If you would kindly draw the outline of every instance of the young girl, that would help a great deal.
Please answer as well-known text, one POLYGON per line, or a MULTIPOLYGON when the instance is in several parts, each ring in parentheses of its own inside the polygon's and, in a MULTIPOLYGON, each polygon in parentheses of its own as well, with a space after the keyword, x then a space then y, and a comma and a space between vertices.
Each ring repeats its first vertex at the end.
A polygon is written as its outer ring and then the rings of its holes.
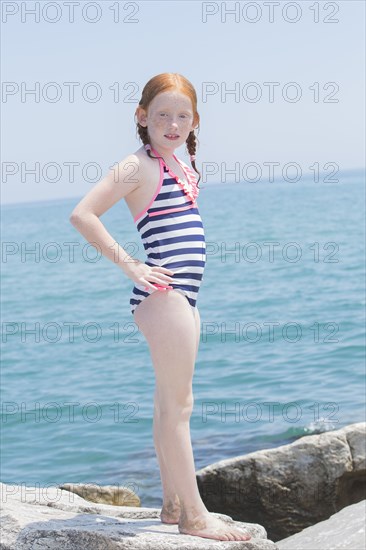
POLYGON ((199 173, 195 165, 196 139, 194 131, 199 125, 196 93, 191 83, 182 75, 174 73, 164 73, 151 78, 144 87, 139 105, 136 110, 137 130, 143 146, 120 162, 117 171, 113 169, 82 199, 71 214, 70 221, 89 242, 96 243, 107 258, 115 262, 134 283, 130 299, 130 310, 149 347, 156 379, 153 428, 155 447, 159 464, 163 493, 163 504, 160 516, 162 523, 177 524, 180 533, 225 541, 246 540, 251 538, 245 531, 210 514, 200 496, 197 485, 189 424, 193 406, 192 382, 200 335, 200 316, 196 303, 206 260, 204 231, 196 200, 200 189, 194 172, 199 173), (126 201, 148 257, 144 263, 130 257, 107 231, 99 217, 123 197, 126 201), (174 150, 186 143, 193 170, 175 156, 174 150))

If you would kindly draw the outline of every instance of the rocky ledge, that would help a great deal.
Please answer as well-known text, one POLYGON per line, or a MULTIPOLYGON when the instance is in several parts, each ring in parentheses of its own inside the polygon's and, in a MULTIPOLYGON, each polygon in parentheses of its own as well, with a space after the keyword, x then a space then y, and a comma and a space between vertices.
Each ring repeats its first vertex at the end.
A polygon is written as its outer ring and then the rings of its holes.
POLYGON ((343 509, 326 520, 305 529, 301 532, 276 543, 280 550, 362 550, 366 548, 365 524, 366 518, 366 501, 364 500, 356 504, 351 505, 343 509))
POLYGON ((303 437, 288 445, 256 452, 218 462, 196 472, 200 493, 208 510, 225 521, 234 522, 248 531, 252 538, 248 541, 227 542, 180 534, 177 525, 162 524, 159 516, 161 509, 140 507, 139 498, 130 490, 112 486, 91 486, 80 484, 68 484, 46 488, 23 485, 0 484, 1 493, 2 519, 0 548, 4 550, 91 550, 138 549, 161 550, 169 549, 190 550, 200 549, 204 550, 236 548, 250 550, 332 550, 340 548, 358 550, 365 547, 364 540, 366 457, 366 423, 356 423, 337 430, 303 437))
MULTIPOLYGON (((260 525, 244 522, 235 522, 239 526, 245 528, 252 537, 249 541, 233 542, 216 541, 179 533, 177 525, 162 524, 159 517, 160 509, 102 504, 98 504, 84 499, 75 493, 58 487, 44 488, 5 484, 1 483, 1 516, 2 520, 0 549, 5 550, 117 550, 125 549, 158 550, 211 550, 236 548, 246 550, 277 550, 277 546, 267 538, 265 529, 260 525)), ((234 521, 229 516, 221 514, 213 514, 228 522, 234 521)))

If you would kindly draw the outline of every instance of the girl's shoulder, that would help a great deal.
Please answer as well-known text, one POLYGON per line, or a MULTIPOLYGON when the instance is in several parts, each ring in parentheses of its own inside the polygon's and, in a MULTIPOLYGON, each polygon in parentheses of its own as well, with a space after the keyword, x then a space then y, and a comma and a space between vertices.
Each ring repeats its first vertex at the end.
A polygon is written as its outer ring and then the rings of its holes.
POLYGON ((133 153, 128 153, 119 161, 115 165, 111 166, 108 176, 107 176, 110 182, 123 184, 120 189, 128 188, 128 192, 131 192, 144 184, 145 178, 148 171, 146 161, 142 152, 138 150, 133 153))
POLYGON ((123 161, 125 171, 129 170, 132 176, 137 179, 137 187, 141 187, 151 180, 153 176, 159 177, 160 171, 159 163, 156 160, 150 159, 146 152, 145 148, 142 145, 138 150, 126 156, 123 161))
POLYGON ((139 174, 142 179, 146 173, 148 173, 150 165, 151 160, 147 157, 146 152, 143 147, 132 153, 128 154, 124 157, 124 159, 120 162, 120 166, 121 164, 126 172, 129 168, 131 173, 131 167, 133 167, 132 172, 139 174))
POLYGON ((141 147, 133 153, 128 154, 125 158, 123 162, 135 162, 138 166, 142 166, 145 164, 146 156, 146 151, 145 154, 141 147))
POLYGON ((152 159, 150 159, 146 152, 145 148, 142 145, 140 148, 130 155, 128 157, 134 160, 141 171, 151 168, 152 159))

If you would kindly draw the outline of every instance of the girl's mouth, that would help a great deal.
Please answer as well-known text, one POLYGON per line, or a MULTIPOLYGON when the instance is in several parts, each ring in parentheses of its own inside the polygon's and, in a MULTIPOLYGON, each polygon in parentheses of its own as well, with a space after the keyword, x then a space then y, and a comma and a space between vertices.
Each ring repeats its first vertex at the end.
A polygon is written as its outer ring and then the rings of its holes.
POLYGON ((163 136, 170 140, 175 140, 179 139, 179 135, 168 134, 168 135, 163 136))

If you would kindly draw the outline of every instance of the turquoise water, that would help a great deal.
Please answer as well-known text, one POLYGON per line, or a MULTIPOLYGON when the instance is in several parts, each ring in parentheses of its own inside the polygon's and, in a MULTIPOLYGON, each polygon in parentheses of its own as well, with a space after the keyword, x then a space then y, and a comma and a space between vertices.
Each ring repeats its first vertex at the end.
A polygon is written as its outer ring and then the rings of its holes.
MULTIPOLYGON (((353 422, 365 421, 365 190, 361 175, 356 174, 337 183, 204 184, 198 202, 205 229, 207 248, 207 264, 197 304, 201 313, 202 331, 193 384, 195 403, 190 425, 196 469, 222 459, 288 443, 300 436, 338 428, 353 422)), ((133 283, 111 262, 97 253, 69 223, 69 215, 79 199, 3 206, 2 311, 2 454, 1 481, 43 486, 68 482, 126 485, 137 493, 143 506, 161 506, 161 484, 152 436, 153 397, 155 382, 147 345, 133 321, 128 302, 133 283)), ((101 218, 108 231, 132 255, 145 259, 144 251, 125 201, 121 201, 101 218)))

